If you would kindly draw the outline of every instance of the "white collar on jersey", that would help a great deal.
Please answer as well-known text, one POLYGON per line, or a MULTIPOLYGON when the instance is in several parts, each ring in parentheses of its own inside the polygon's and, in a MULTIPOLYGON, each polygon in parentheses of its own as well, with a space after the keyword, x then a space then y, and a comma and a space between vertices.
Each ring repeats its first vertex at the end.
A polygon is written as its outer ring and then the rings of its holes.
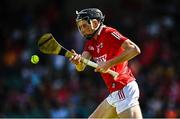
POLYGON ((99 30, 98 33, 99 36, 102 30, 105 26, 106 25, 102 25, 99 30))

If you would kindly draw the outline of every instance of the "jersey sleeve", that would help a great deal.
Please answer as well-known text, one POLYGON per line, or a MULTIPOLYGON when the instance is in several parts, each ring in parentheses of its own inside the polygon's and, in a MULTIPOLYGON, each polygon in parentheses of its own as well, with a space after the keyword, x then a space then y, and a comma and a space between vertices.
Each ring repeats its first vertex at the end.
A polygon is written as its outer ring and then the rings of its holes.
POLYGON ((111 44, 112 43, 115 45, 112 47, 119 48, 120 48, 124 41, 128 39, 128 38, 124 36, 116 30, 111 30, 113 31, 108 32, 108 36, 111 44))

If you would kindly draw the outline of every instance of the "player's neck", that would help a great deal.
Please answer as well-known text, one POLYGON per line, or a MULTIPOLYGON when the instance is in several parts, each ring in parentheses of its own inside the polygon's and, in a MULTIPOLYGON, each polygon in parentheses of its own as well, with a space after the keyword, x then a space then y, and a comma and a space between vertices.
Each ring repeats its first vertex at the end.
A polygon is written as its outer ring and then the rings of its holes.
POLYGON ((98 34, 100 29, 99 28, 97 32, 96 30, 96 32, 93 38, 95 39, 93 40, 97 40, 98 39, 98 35, 100 34, 98 34))
POLYGON ((100 34, 102 30, 105 26, 106 25, 102 25, 98 28, 98 32, 97 30, 95 34, 93 37, 94 40, 97 40, 99 35, 100 35, 100 34))
POLYGON ((94 40, 97 40, 98 36, 98 34, 97 32, 94 36, 94 40))

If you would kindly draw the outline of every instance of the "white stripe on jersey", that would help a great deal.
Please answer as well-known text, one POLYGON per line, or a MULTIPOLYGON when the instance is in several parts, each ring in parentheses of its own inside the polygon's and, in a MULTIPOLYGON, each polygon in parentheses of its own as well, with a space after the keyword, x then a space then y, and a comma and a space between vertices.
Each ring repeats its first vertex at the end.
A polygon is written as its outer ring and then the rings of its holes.
POLYGON ((118 32, 113 32, 111 33, 116 39, 120 40, 121 36, 118 32))

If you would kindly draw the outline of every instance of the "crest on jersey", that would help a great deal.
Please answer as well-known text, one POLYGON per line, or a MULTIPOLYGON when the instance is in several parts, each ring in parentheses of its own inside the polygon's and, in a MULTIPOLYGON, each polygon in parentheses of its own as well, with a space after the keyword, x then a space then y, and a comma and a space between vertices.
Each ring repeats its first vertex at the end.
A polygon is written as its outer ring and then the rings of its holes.
POLYGON ((97 50, 97 54, 98 53, 101 51, 99 50, 103 48, 103 43, 100 43, 100 44, 96 46, 97 50))

